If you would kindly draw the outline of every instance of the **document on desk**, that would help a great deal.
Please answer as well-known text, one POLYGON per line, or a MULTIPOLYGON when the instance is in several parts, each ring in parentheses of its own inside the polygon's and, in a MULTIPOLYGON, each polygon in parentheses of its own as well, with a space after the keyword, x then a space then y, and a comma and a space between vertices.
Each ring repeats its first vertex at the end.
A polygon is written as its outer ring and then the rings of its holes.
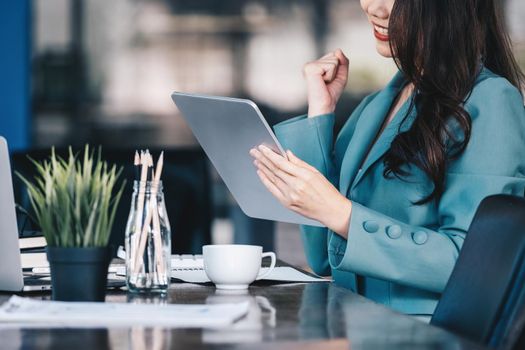
POLYGON ((247 314, 249 307, 249 302, 245 302, 233 304, 212 304, 208 305, 172 304, 157 305, 151 304, 108 303, 98 302, 63 302, 36 300, 17 296, 13 296, 0 307, 0 327, 5 323, 29 324, 34 325, 45 324, 47 328, 51 326, 64 327, 95 327, 128 326, 158 326, 178 328, 221 328, 232 324, 247 314))
MULTIPOLYGON (((211 282, 205 273, 203 259, 201 255, 185 255, 179 256, 177 255, 172 257, 171 264, 172 271, 171 276, 173 278, 192 283, 202 283, 211 282)), ((302 283, 323 282, 330 282, 330 280, 311 275, 289 266, 278 266, 273 269, 273 271, 262 279, 266 281, 285 282, 295 283, 296 282, 302 283)), ((264 267, 261 270, 261 274, 269 269, 264 267)))
MULTIPOLYGON (((330 280, 309 275, 291 267, 285 266, 281 267, 275 267, 273 271, 262 279, 260 280, 268 281, 298 283, 307 283, 330 282, 330 280)), ((171 277, 185 282, 194 283, 202 283, 211 282, 203 269, 176 269, 171 271, 171 277)), ((269 268, 261 268, 262 274, 269 268)))

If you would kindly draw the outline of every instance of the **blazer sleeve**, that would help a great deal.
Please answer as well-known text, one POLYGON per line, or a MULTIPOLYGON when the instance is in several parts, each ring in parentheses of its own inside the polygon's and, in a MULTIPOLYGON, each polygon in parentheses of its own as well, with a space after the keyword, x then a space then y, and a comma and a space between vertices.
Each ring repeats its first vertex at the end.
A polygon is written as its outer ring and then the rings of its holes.
MULTIPOLYGON (((335 175, 336 171, 332 156, 333 140, 333 131, 335 120, 334 114, 327 114, 308 119, 306 115, 290 119, 274 126, 274 130, 278 139, 284 148, 291 151, 300 158, 316 168, 331 181, 335 181, 335 175)), ((327 247, 328 241, 327 228, 308 226, 301 226, 301 236, 306 256, 308 263, 314 272, 321 276, 326 276, 331 275, 331 269, 329 264, 327 247)))
MULTIPOLYGON (((334 132, 335 117, 333 113, 309 118, 305 115, 290 119, 274 126, 275 134, 284 148, 292 151, 297 156, 317 169, 337 187, 339 178, 339 171, 334 160, 334 132)), ((308 226, 302 225, 301 234, 307 260, 314 273, 323 276, 331 275, 331 269, 328 258, 328 232, 327 228, 308 226)), ((373 96, 373 94, 363 100, 354 111, 344 127, 352 132, 361 113, 373 96)))
POLYGON ((443 291, 454 266, 472 219, 481 200, 492 194, 511 194, 523 196, 525 185, 525 112, 521 95, 512 85, 502 78, 490 78, 478 84, 465 106, 472 119, 471 139, 466 149, 460 157, 449 164, 444 192, 437 206, 439 226, 434 228, 413 226, 399 221, 354 202, 352 210, 347 241, 333 232, 329 232, 329 261, 333 269, 349 271, 439 293, 443 291))

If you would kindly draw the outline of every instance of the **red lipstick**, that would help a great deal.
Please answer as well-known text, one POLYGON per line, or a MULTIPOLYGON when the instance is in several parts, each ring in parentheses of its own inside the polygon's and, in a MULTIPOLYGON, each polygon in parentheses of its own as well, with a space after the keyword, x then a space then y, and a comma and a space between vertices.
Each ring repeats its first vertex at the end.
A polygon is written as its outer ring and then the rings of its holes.
POLYGON ((380 41, 387 42, 389 41, 389 37, 390 36, 379 33, 374 29, 374 35, 376 39, 380 41))
MULTIPOLYGON (((376 27, 375 23, 374 25, 373 23, 374 34, 375 38, 380 41, 387 42, 389 41, 389 38, 388 34, 382 33, 380 33, 376 27)), ((377 26, 378 27, 379 27, 382 29, 387 29, 383 27, 377 26)))

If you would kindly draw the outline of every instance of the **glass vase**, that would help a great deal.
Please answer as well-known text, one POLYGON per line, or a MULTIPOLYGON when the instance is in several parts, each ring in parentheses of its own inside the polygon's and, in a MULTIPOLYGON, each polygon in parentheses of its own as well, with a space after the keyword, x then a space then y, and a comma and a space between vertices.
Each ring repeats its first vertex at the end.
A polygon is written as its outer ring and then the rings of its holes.
POLYGON ((126 228, 125 244, 126 256, 126 281, 129 292, 146 293, 151 292, 166 293, 170 283, 171 257, 171 231, 169 222, 166 212, 162 182, 157 185, 150 181, 144 182, 135 181, 130 212, 126 228))

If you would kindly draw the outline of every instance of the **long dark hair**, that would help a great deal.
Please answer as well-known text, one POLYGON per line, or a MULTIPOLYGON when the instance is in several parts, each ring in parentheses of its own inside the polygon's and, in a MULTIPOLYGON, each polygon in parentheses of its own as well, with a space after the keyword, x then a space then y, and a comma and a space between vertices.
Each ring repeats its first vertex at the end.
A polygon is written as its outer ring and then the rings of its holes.
POLYGON ((385 156, 385 177, 393 175, 400 177, 408 175, 404 165, 412 164, 423 170, 434 184, 433 192, 414 204, 423 204, 440 198, 444 190, 447 162, 461 154, 469 142, 472 124, 470 116, 463 106, 470 94, 483 64, 494 73, 507 79, 520 90, 523 86, 523 75, 512 53, 510 40, 506 30, 500 0, 396 0, 392 11, 389 27, 391 49, 394 54, 396 63, 409 82, 413 83, 416 92, 412 107, 416 108, 417 116, 410 129, 396 136, 385 156), (460 135, 452 131, 451 125, 460 130, 460 135))

